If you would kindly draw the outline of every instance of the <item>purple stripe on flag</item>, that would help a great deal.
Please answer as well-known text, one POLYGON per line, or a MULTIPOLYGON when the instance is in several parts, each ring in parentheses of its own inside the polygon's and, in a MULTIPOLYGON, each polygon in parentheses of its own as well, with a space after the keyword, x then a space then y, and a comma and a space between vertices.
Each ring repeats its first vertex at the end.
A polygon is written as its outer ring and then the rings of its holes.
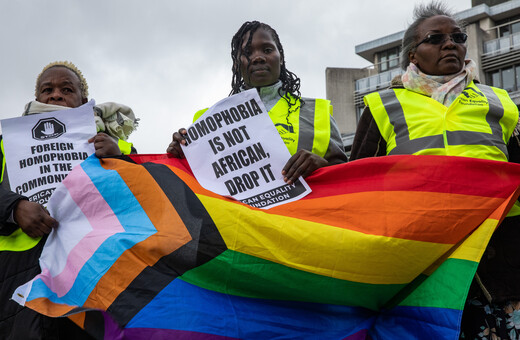
POLYGON ((128 328, 124 330, 125 340, 155 339, 168 340, 166 339, 189 340, 233 340, 237 338, 235 338, 211 334, 180 330, 163 329, 153 328, 128 328))

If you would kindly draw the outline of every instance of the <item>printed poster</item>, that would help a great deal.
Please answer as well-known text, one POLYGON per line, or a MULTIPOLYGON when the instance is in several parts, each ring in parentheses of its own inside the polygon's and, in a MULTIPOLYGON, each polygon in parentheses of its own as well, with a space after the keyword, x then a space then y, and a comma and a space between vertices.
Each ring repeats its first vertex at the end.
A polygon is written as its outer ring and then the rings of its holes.
POLYGON ((225 98, 206 111, 194 124, 187 128, 186 146, 182 146, 185 155, 196 178, 203 187, 220 195, 232 197, 254 207, 267 209, 285 203, 298 200, 312 191, 302 177, 290 185, 284 182, 281 171, 291 156, 279 135, 255 88, 247 91, 225 98))
POLYGON ((4 151, 11 190, 27 197, 31 201, 45 205, 58 184, 62 181, 75 165, 80 163, 95 151, 93 144, 89 144, 87 140, 96 134, 96 129, 93 111, 95 103, 93 100, 77 108, 1 120, 4 151))

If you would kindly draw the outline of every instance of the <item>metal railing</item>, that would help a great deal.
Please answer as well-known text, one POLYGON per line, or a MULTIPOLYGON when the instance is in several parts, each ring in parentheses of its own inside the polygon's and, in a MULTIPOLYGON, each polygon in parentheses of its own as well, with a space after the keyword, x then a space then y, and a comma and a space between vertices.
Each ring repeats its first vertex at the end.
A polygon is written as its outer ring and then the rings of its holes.
POLYGON ((396 68, 391 70, 374 75, 369 77, 363 78, 356 80, 355 87, 355 93, 366 93, 376 91, 376 90, 390 86, 391 81, 394 77, 403 73, 402 68, 396 68))
POLYGON ((488 56, 506 53, 512 50, 516 49, 520 49, 520 32, 511 35, 492 40, 484 42, 484 55, 488 56))

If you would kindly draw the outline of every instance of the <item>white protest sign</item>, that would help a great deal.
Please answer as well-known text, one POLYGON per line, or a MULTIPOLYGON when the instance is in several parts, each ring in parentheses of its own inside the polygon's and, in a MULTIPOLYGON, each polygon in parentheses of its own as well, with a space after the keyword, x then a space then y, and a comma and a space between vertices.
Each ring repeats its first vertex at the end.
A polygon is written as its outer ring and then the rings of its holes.
POLYGON ((35 114, 17 118, 6 119, 0 121, 3 135, 4 152, 11 190, 17 193, 28 197, 30 201, 46 204, 53 191, 72 169, 95 151, 93 144, 89 144, 87 140, 96 134, 96 128, 93 111, 94 101, 91 101, 77 108, 39 114, 35 114))
POLYGON ((276 129, 255 89, 251 89, 222 100, 206 111, 194 124, 187 128, 186 144, 183 148, 184 153, 197 180, 204 188, 224 196, 230 196, 254 207, 269 208, 299 199, 312 191, 302 178, 290 185, 284 182, 281 172, 286 163, 291 156, 276 129))

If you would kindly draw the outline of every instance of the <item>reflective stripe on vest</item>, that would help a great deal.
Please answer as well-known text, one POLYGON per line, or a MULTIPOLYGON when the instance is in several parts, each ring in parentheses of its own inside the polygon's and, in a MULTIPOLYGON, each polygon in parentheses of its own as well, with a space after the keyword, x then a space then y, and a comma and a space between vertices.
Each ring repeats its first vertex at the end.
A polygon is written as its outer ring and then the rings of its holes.
MULTIPOLYGON (((379 93, 380 99, 395 134, 395 147, 388 152, 389 155, 396 154, 414 154, 421 151, 429 149, 440 149, 449 146, 479 145, 496 147, 504 156, 485 157, 489 159, 506 160, 508 156, 507 147, 504 138, 503 128, 499 121, 504 117, 504 108, 499 98, 491 87, 481 85, 477 88, 483 92, 478 94, 486 97, 488 102, 488 112, 485 116, 486 122, 490 129, 491 133, 479 131, 453 131, 447 130, 442 134, 436 134, 410 139, 409 128, 405 116, 404 110, 397 97, 396 91, 392 90, 386 90, 379 93)), ((378 125, 382 123, 376 119, 378 125)), ((510 119, 512 123, 516 119, 510 119)), ((389 136, 383 136, 386 140, 389 136)))
MULTIPOLYGON (((299 132, 301 132, 301 127, 305 125, 305 121, 310 122, 314 122, 315 114, 315 99, 306 99, 303 107, 300 107, 299 114, 299 132)), ((308 129, 307 133, 309 138, 298 138, 297 151, 302 149, 307 150, 313 150, 314 138, 314 129, 308 129)))
POLYGON ((7 236, 0 236, 0 251, 23 251, 28 250, 32 248, 37 245, 41 238, 41 237, 36 238, 32 238, 26 234, 19 228, 14 231, 14 232, 7 236))
MULTIPOLYGON (((269 116, 278 130, 291 155, 293 155, 299 150, 307 150, 321 157, 324 157, 328 149, 331 131, 330 106, 330 102, 324 99, 302 98, 305 104, 301 107, 299 101, 295 102, 298 108, 289 114, 289 106, 285 98, 281 98, 269 112, 269 116), (290 125, 290 131, 286 128, 290 125)), ((291 95, 290 99, 293 103, 294 99, 291 95)))
POLYGON ((422 137, 414 139, 412 143, 410 140, 409 132, 402 106, 393 90, 385 90, 380 93, 381 100, 389 117, 390 121, 394 128, 394 132, 397 131, 395 139, 396 139, 396 147, 391 150, 388 154, 390 155, 395 154, 413 154, 423 149, 440 148, 444 148, 443 135, 435 135, 422 137))

